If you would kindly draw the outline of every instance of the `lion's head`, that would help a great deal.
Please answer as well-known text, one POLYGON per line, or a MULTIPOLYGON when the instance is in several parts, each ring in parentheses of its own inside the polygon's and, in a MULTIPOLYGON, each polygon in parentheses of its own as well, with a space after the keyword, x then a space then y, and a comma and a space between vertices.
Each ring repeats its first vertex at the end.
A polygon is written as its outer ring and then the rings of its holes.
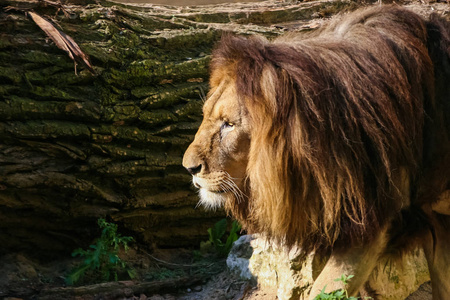
POLYGON ((200 189, 201 202, 209 207, 225 206, 249 231, 265 232, 268 236, 283 241, 289 245, 300 243, 305 248, 335 245, 339 240, 343 243, 356 243, 371 239, 374 234, 404 208, 410 205, 409 184, 417 175, 417 169, 421 162, 424 94, 432 93, 425 88, 433 85, 431 61, 427 55, 425 34, 409 31, 409 27, 397 32, 396 44, 384 35, 385 26, 396 27, 389 21, 377 22, 380 32, 368 25, 366 31, 357 26, 358 22, 370 22, 370 10, 366 15, 340 25, 333 24, 316 34, 305 36, 293 35, 279 38, 272 42, 260 37, 245 38, 225 35, 213 53, 209 96, 204 105, 204 118, 195 139, 186 152, 183 164, 193 176, 194 185, 200 189), (397 55, 397 49, 403 49, 402 57, 397 55), (406 41, 416 44, 410 48, 406 41))
POLYGON ((213 86, 203 107, 203 121, 197 133, 194 141, 189 147, 184 155, 183 164, 193 176, 193 182, 195 187, 199 188, 200 201, 206 208, 214 208, 225 205, 227 199, 236 198, 242 201, 245 196, 243 192, 244 188, 250 143, 250 132, 247 114, 244 106, 240 105, 237 96, 235 85, 235 81, 231 78, 224 77, 217 85, 213 86))

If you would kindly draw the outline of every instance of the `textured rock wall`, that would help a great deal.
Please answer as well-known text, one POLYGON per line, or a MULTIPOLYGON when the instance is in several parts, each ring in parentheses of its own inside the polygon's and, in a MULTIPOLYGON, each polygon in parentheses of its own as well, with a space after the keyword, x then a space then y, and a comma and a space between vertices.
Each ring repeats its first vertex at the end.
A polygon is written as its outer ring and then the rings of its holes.
MULTIPOLYGON (((261 288, 273 287, 277 289, 277 298, 283 300, 306 299, 314 282, 326 263, 326 258, 320 256, 313 253, 306 255, 299 248, 288 251, 282 247, 276 246, 257 236, 242 236, 235 244, 227 260, 227 264, 230 269, 244 278, 256 281, 261 288)), ((369 278, 368 284, 369 290, 373 290, 378 295, 376 299, 383 300, 403 300, 418 289, 422 284, 430 280, 427 263, 423 251, 416 250, 406 254, 400 259, 381 259, 369 278)), ((420 299, 431 299, 431 295, 427 294, 420 299)))

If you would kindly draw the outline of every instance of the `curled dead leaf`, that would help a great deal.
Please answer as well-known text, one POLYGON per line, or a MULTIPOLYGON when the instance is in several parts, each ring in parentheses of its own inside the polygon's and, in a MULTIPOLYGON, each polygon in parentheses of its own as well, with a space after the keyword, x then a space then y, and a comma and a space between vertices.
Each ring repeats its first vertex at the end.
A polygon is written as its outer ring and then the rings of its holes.
POLYGON ((65 51, 74 62, 75 72, 77 74, 76 67, 78 62, 82 63, 92 74, 96 74, 96 73, 89 61, 88 56, 83 52, 75 41, 69 36, 63 32, 57 29, 53 24, 34 12, 30 11, 28 13, 32 19, 47 35, 47 36, 53 40, 57 47, 65 51))

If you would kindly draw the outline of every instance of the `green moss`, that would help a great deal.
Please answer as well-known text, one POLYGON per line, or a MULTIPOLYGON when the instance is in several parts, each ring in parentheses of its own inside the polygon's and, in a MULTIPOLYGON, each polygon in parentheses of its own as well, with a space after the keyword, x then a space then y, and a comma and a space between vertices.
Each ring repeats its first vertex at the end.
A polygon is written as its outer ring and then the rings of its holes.
POLYGON ((39 138, 43 139, 54 138, 62 138, 67 137, 81 139, 86 139, 90 137, 90 132, 87 126, 83 124, 61 121, 46 121, 41 121, 13 122, 15 123, 8 125, 4 125, 4 129, 0 131, 9 132, 13 136, 17 138, 39 138))
POLYGON ((111 121, 115 121, 129 119, 137 119, 141 111, 142 110, 138 107, 134 105, 117 105, 113 108, 116 115, 117 116, 123 116, 122 118, 118 117, 115 118, 111 121))
POLYGON ((201 13, 188 15, 186 18, 195 22, 212 23, 223 23, 236 22, 242 24, 249 24, 268 25, 292 21, 311 19, 313 14, 322 11, 329 11, 329 13, 335 13, 358 5, 350 1, 331 1, 329 2, 325 2, 311 3, 308 8, 307 6, 300 8, 296 6, 290 8, 281 6, 277 9, 267 10, 257 10, 250 12, 243 12, 225 13, 221 12, 209 13, 202 11, 201 13))
POLYGON ((54 66, 69 67, 73 66, 73 64, 69 57, 66 55, 56 55, 53 53, 49 54, 51 53, 44 52, 37 50, 29 50, 31 51, 26 51, 24 52, 19 56, 21 60, 28 62, 38 63, 48 65, 54 66))
MULTIPOLYGON (((57 66, 50 66, 50 67, 38 69, 39 70, 27 70, 24 75, 28 81, 34 84, 35 83, 39 83, 44 84, 53 83, 51 80, 50 76, 56 73, 59 73, 62 69, 61 67, 57 66)), ((61 73, 56 76, 61 77, 61 73)))
MULTIPOLYGON (((86 23, 92 23, 99 19, 103 17, 102 12, 101 14, 102 11, 94 7, 92 8, 86 8, 80 11, 79 16, 80 20, 86 23)), ((109 11, 103 11, 103 14, 107 14, 111 12, 109 11)))
POLYGON ((5 85, 0 85, 0 95, 4 95, 13 94, 19 91, 19 87, 16 85, 11 85, 3 84, 5 85))
POLYGON ((134 97, 141 98, 149 96, 153 96, 157 94, 158 94, 158 89, 157 87, 149 86, 145 86, 141 87, 135 88, 131 90, 131 93, 134 97))
POLYGON ((209 13, 203 12, 199 14, 194 14, 186 17, 189 19, 196 22, 209 23, 227 23, 231 21, 229 16, 228 14, 220 13, 209 13))
POLYGON ((50 118, 54 118, 63 111, 63 104, 55 102, 42 102, 27 98, 19 97, 13 95, 4 100, 6 101, 0 104, 2 108, 0 111, 0 116, 6 120, 25 120, 29 119, 50 118))
MULTIPOLYGON (((13 44, 9 39, 4 38, 0 38, 0 49, 6 49, 14 45, 13 44)), ((3 24, 2 26, 4 26, 3 24)))
POLYGON ((76 100, 83 101, 83 98, 79 96, 80 95, 76 93, 75 94, 73 89, 68 90, 64 90, 53 86, 48 85, 46 86, 35 86, 28 92, 31 94, 44 98, 50 99, 71 100, 76 100))
POLYGON ((146 166, 144 160, 141 161, 135 161, 117 162, 111 163, 104 167, 98 170, 100 173, 107 174, 112 176, 135 175, 141 173, 146 173, 154 171, 161 171, 165 168, 161 166, 146 166))
POLYGON ((134 105, 122 105, 118 106, 115 106, 112 108, 105 109, 104 119, 113 122, 133 122, 138 121, 143 122, 149 125, 155 126, 170 122, 172 123, 177 121, 177 117, 169 111, 165 110, 161 110, 145 111, 141 110, 138 106, 134 105))
POLYGON ((140 44, 140 37, 134 32, 132 30, 126 29, 120 30, 119 28, 119 31, 113 34, 111 40, 114 44, 114 46, 122 48, 122 47, 126 49, 128 53, 133 52, 134 48, 140 44))
POLYGON ((3 81, 11 82, 12 83, 17 84, 21 83, 22 79, 22 75, 20 71, 18 69, 11 67, 1 67, 0 65, 0 80, 3 81))
POLYGON ((158 110, 156 111, 143 111, 139 116, 139 120, 148 124, 156 126, 156 125, 160 125, 166 123, 174 123, 178 121, 178 119, 174 114, 169 111, 165 110, 158 110))
POLYGON ((137 147, 134 147, 130 145, 125 146, 104 144, 106 145, 102 145, 102 149, 108 153, 111 158, 115 159, 119 158, 127 161, 132 160, 136 160, 135 165, 139 165, 138 164, 137 160, 141 160, 141 164, 144 162, 143 159, 152 152, 154 151, 146 149, 141 149, 137 147))
POLYGON ((151 17, 142 19, 140 23, 143 28, 147 30, 151 30, 172 29, 184 29, 188 28, 188 25, 183 24, 180 22, 176 22, 178 23, 172 22, 162 21, 160 17, 155 17, 151 17))
POLYGON ((202 101, 191 101, 185 105, 177 107, 174 112, 178 117, 180 121, 187 121, 198 120, 201 116, 202 112, 201 109, 203 104, 202 101))
POLYGON ((389 278, 389 282, 390 281, 396 284, 396 285, 400 283, 399 282, 400 280, 398 275, 396 274, 397 275, 390 274, 389 278))
POLYGON ((117 64, 122 63, 122 60, 118 57, 117 57, 115 52, 110 50, 112 49, 108 46, 103 46, 96 44, 84 43, 83 45, 83 49, 86 54, 90 57, 91 61, 97 60, 102 63, 104 64, 108 63, 112 63, 117 64))
POLYGON ((137 126, 115 125, 111 125, 103 124, 98 126, 91 126, 90 129, 92 132, 92 134, 111 136, 114 140, 129 144, 138 144, 147 143, 145 147, 157 147, 171 145, 186 145, 190 141, 190 137, 184 137, 172 136, 168 137, 164 136, 156 136, 153 130, 151 130, 135 127, 137 126))
POLYGON ((203 94, 208 90, 208 84, 206 83, 195 84, 189 83, 185 83, 172 86, 170 85, 166 88, 163 87, 158 89, 154 88, 145 87, 139 88, 132 90, 133 95, 139 98, 146 97, 140 101, 140 105, 147 108, 158 108, 172 106, 175 104, 182 102, 191 101, 191 99, 200 99, 203 94))
POLYGON ((188 79, 193 78, 206 78, 208 73, 208 66, 210 59, 209 57, 203 57, 201 58, 189 60, 178 63, 163 63, 159 61, 153 60, 133 61, 126 70, 111 69, 111 72, 106 80, 110 84, 121 87, 136 87, 162 84, 168 81, 187 82, 188 79))

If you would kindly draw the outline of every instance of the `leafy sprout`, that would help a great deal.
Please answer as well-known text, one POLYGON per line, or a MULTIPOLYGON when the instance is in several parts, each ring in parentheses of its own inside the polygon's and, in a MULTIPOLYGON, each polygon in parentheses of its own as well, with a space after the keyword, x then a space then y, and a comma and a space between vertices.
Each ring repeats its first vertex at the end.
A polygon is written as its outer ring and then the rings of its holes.
POLYGON ((230 251, 233 244, 238 238, 239 236, 238 234, 241 229, 241 225, 237 221, 233 221, 232 223, 230 232, 227 238, 225 239, 227 227, 227 219, 223 219, 218 222, 212 227, 207 230, 209 235, 209 241, 205 243, 202 243, 201 247, 205 248, 213 246, 217 254, 222 257, 226 257, 230 251))
POLYGON ((128 243, 133 241, 133 237, 123 236, 117 233, 118 226, 116 224, 107 222, 103 219, 98 219, 98 225, 102 230, 100 238, 96 240, 95 244, 88 246, 90 247, 86 250, 79 248, 73 251, 72 255, 73 257, 77 256, 84 257, 84 259, 80 265, 72 270, 66 279, 66 284, 73 285, 89 275, 92 281, 108 281, 113 280, 117 281, 119 277, 119 273, 124 273, 131 279, 136 276, 135 270, 128 267, 126 263, 117 255, 122 246, 126 252, 128 249, 128 243))
MULTIPOLYGON (((334 281, 339 282, 339 281, 343 283, 344 284, 344 288, 333 291, 329 293, 325 293, 326 287, 326 286, 322 289, 320 294, 315 297, 314 300, 357 300, 360 298, 354 297, 349 297, 348 294, 346 287, 349 283, 350 279, 351 279, 355 276, 354 275, 350 275, 346 276, 345 274, 342 274, 340 278, 335 279, 334 281)), ((365 299, 370 299, 370 297, 366 297, 365 299)))

